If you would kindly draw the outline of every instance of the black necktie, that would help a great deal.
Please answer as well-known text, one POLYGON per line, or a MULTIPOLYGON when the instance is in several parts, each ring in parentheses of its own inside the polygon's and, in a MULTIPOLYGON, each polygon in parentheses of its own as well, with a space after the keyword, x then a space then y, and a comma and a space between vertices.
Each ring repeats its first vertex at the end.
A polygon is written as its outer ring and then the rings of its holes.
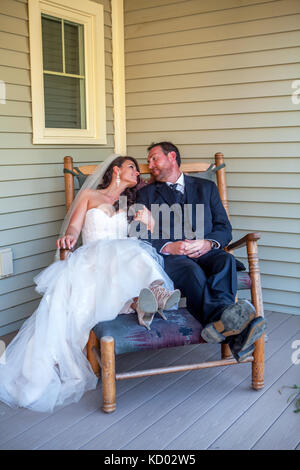
POLYGON ((174 184, 169 184, 169 186, 172 190, 174 193, 174 195, 176 203, 181 203, 183 200, 183 196, 182 192, 178 189, 179 185, 176 183, 174 184))

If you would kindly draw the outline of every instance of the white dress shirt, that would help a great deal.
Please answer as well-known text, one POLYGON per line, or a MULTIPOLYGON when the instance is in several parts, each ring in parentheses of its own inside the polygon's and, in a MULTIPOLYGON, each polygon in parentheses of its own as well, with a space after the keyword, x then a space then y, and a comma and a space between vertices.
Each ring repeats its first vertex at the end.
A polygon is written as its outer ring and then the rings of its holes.
POLYGON ((177 188, 176 189, 182 193, 183 194, 184 194, 185 186, 184 175, 182 172, 179 177, 175 183, 167 182, 166 183, 169 187, 172 184, 177 184, 177 188))

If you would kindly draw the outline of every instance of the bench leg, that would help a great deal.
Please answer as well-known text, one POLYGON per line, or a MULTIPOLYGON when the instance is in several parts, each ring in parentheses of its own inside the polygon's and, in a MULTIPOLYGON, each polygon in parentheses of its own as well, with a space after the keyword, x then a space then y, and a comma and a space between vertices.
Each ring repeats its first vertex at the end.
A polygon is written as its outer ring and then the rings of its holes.
MULTIPOLYGON (((263 307, 261 284, 258 256, 257 243, 256 241, 247 241, 247 249, 249 265, 249 272, 251 280, 251 299, 256 311, 256 316, 264 316, 263 307)), ((255 343, 254 360, 252 363, 252 387, 257 390, 264 388, 264 335, 255 343)))
POLYGON ((264 386, 264 334, 255 344, 255 350, 253 354, 254 360, 252 363, 252 385, 253 389, 258 390, 262 389, 264 386))
POLYGON ((232 357, 232 354, 230 348, 228 344, 221 344, 221 358, 223 359, 227 359, 232 357))
POLYGON ((100 345, 99 341, 92 329, 90 332, 89 339, 87 345, 87 358, 90 363, 93 370, 93 371, 97 377, 100 377, 100 367, 98 362, 92 349, 94 346, 98 351, 100 345))
POLYGON ((116 389, 115 366, 114 339, 110 336, 105 336, 101 338, 101 348, 102 380, 102 392, 103 402, 102 407, 104 412, 109 413, 115 411, 116 407, 116 389))

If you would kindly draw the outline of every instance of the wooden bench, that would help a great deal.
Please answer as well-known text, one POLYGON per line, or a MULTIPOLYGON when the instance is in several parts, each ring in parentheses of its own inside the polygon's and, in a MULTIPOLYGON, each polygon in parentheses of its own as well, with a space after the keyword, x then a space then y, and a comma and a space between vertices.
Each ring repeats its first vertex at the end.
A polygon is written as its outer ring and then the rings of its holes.
MULTIPOLYGON (((234 365, 239 364, 232 356, 228 345, 221 345, 221 359, 216 361, 136 371, 116 374, 115 369, 115 354, 127 352, 178 346, 186 344, 193 344, 204 343, 200 335, 202 327, 198 321, 183 307, 176 311, 167 312, 167 321, 154 317, 150 332, 138 324, 135 314, 119 315, 114 321, 98 323, 90 333, 87 348, 87 357, 95 374, 102 377, 102 386, 103 410, 108 413, 114 411, 116 407, 116 380, 161 374, 220 366, 234 365)), ((256 309, 256 316, 263 316, 263 308, 257 244, 261 234, 255 233, 249 233, 241 239, 227 246, 226 250, 230 252, 246 245, 249 265, 249 273, 238 271, 238 289, 250 289, 252 302, 256 309)), ((257 341, 253 356, 246 359, 243 363, 252 362, 252 387, 257 390, 264 387, 264 336, 257 341)), ((72 157, 68 156, 64 158, 65 180, 66 208, 69 208, 74 198, 74 176, 69 172, 78 173, 74 168, 72 157)), ((216 174, 218 190, 226 211, 229 217, 225 170, 223 166, 216 174)), ((211 163, 194 162, 196 163, 182 163, 181 170, 185 173, 197 173, 206 172, 211 163)), ((91 174, 97 165, 79 167, 80 172, 86 175, 91 174)), ((224 155, 220 153, 215 153, 215 166, 224 165, 224 155)), ((141 175, 149 174, 148 164, 140 164, 141 175)), ((64 260, 68 253, 68 250, 61 250, 60 258, 64 260)))

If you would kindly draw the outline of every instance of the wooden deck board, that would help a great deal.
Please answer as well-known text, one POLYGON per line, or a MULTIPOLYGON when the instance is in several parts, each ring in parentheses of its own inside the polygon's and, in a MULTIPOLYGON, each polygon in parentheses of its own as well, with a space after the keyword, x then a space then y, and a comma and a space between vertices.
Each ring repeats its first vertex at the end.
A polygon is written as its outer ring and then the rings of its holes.
MULTIPOLYGON (((231 367, 207 369, 117 382, 117 409, 113 414, 107 415, 101 411, 101 384, 94 390, 89 392, 77 403, 62 407, 52 414, 38 413, 22 409, 13 409, 0 403, 0 449, 7 449, 167 449, 242 448, 266 449, 273 448, 294 449, 300 446, 299 414, 293 412, 293 407, 287 403, 288 390, 285 397, 277 392, 282 385, 292 385, 299 382, 299 365, 293 365, 291 359, 293 339, 300 339, 300 317, 267 312, 268 330, 268 341, 266 345, 266 385, 262 391, 253 391, 251 387, 251 364, 245 364, 231 367)), ((119 356, 117 360, 118 371, 169 364, 183 364, 198 360, 210 360, 219 357, 219 345, 201 345, 119 356)))
POLYGON ((16 408, 11 408, 6 405, 2 403, 0 403, 0 430, 1 428, 1 422, 19 413, 20 411, 20 409, 16 408))
MULTIPOLYGON (((262 450, 266 449, 275 450, 296 449, 298 445, 300 437, 300 426, 299 413, 294 413, 294 404, 287 405, 286 401, 287 395, 285 398, 281 397, 286 405, 286 407, 284 411, 255 444, 251 449, 262 450), (281 439, 277 439, 279 435, 281 439)), ((299 377, 299 371, 298 373, 298 379, 299 377)))

